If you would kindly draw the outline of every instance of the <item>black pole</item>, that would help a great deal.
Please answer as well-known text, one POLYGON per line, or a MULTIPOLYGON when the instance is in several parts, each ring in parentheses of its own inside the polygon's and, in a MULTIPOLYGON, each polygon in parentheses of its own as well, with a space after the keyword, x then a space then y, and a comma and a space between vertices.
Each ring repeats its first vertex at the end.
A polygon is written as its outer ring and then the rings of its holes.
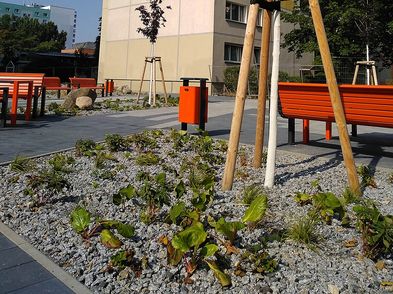
POLYGON ((199 124, 199 128, 201 131, 205 131, 205 120, 206 102, 206 80, 202 79, 200 81, 200 111, 199 124))
POLYGON ((8 94, 9 88, 2 88, 3 92, 2 104, 1 111, 1 126, 4 127, 6 126, 7 111, 8 105, 8 94))
MULTIPOLYGON (((181 130, 183 131, 187 131, 187 123, 181 122, 181 130)), ((183 86, 189 86, 189 79, 183 79, 183 86)))

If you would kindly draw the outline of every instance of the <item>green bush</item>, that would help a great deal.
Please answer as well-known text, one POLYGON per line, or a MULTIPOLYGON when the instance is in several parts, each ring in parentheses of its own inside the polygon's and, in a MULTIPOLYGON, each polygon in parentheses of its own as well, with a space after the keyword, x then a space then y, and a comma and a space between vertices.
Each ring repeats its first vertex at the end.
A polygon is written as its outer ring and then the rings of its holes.
MULTIPOLYGON (((224 83, 226 88, 228 92, 232 93, 236 93, 238 78, 239 76, 240 66, 233 66, 231 67, 227 67, 224 72, 224 83)), ((255 67, 250 70, 248 94, 252 94, 254 95, 258 94, 258 77, 259 73, 257 68, 255 67)), ((279 71, 279 81, 288 82, 301 82, 301 78, 297 76, 290 76, 287 72, 279 71)), ((267 82, 270 83, 271 77, 270 75, 267 82)))
MULTIPOLYGON (((224 83, 226 88, 228 92, 233 93, 235 93, 237 88, 238 78, 239 76, 240 66, 230 66, 232 67, 227 67, 224 71, 224 83)), ((256 68, 252 68, 250 72, 249 81, 249 93, 247 94, 257 94, 258 92, 258 72, 256 68)))

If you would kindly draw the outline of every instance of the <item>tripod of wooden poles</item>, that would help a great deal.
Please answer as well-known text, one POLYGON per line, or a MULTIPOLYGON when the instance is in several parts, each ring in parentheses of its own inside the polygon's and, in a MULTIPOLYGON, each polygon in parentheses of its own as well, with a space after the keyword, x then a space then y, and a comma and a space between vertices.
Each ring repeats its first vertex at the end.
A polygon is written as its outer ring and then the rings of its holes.
POLYGON ((161 57, 145 57, 144 69, 143 70, 142 76, 137 98, 137 102, 138 104, 139 100, 140 97, 145 75, 146 69, 148 63, 153 64, 152 69, 153 70, 152 75, 152 79, 149 83, 153 83, 153 101, 152 105, 155 106, 156 102, 156 94, 157 90, 156 85, 156 62, 158 62, 161 75, 161 79, 163 87, 165 101, 166 105, 168 103, 167 98, 167 94, 164 75, 163 70, 161 59, 161 57))
MULTIPOLYGON (((262 38, 259 79, 259 85, 255 147, 255 151, 253 161, 253 167, 259 168, 262 162, 264 129, 268 72, 269 56, 269 48, 272 19, 272 11, 276 12, 280 10, 280 6, 279 1, 251 0, 245 36, 237 89, 235 104, 232 121, 225 168, 222 185, 222 190, 228 190, 232 189, 238 149, 245 102, 247 91, 247 85, 250 69, 258 14, 259 8, 264 8, 262 38)), ((315 30, 322 59, 336 122, 350 189, 356 194, 360 194, 360 186, 349 138, 345 116, 328 43, 318 0, 309 0, 309 3, 315 30)), ((272 85, 272 89, 277 91, 277 87, 272 85)), ((271 117, 271 121, 277 119, 271 117)), ((269 172, 267 167, 266 173, 269 172)), ((274 180, 274 174, 272 176, 274 180)))

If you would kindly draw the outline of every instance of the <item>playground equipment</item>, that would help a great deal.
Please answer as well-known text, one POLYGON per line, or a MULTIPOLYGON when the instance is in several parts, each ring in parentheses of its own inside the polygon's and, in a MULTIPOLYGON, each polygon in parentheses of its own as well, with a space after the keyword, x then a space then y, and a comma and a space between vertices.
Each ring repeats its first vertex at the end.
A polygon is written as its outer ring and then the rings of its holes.
MULTIPOLYGON (((275 22, 280 20, 279 14, 280 6, 280 1, 251 0, 245 36, 234 110, 232 121, 225 168, 222 186, 222 190, 229 190, 232 188, 236 162, 236 157, 238 149, 240 132, 242 121, 247 88, 247 81, 249 73, 259 7, 265 9, 263 22, 264 26, 262 39, 261 62, 261 71, 265 71, 265 73, 260 74, 260 86, 258 100, 258 110, 257 123, 256 142, 254 158, 254 167, 259 167, 262 156, 264 127, 261 122, 264 121, 265 113, 264 109, 266 89, 263 88, 263 84, 266 84, 266 64, 268 64, 269 41, 271 26, 271 11, 275 14, 275 22)), ((335 119, 337 126, 350 188, 354 193, 359 193, 360 187, 348 134, 346 121, 335 74, 318 0, 309 0, 310 8, 326 77, 335 119)), ((268 162, 266 170, 265 187, 272 187, 274 178, 275 155, 270 153, 275 153, 275 146, 268 146, 268 162)), ((271 98, 277 97, 277 80, 272 73, 272 87, 271 98)), ((277 113, 274 108, 270 113, 271 118, 271 122, 276 120, 277 113)), ((274 136, 268 143, 276 145, 274 136)), ((279 34, 279 25, 275 24, 275 28, 279 34)), ((270 101, 270 108, 272 108, 272 104, 277 101, 270 101)), ((278 59, 278 54, 274 53, 277 61, 278 59)), ((278 51, 280 46, 274 46, 278 51)), ((271 127, 270 131, 275 131, 271 127)), ((272 65, 274 70, 275 64, 272 65)))

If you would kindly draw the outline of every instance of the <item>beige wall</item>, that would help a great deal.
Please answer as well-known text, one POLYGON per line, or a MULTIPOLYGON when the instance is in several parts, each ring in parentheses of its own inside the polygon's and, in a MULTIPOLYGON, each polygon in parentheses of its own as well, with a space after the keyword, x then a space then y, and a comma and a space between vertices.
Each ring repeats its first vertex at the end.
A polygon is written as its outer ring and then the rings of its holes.
MULTIPOLYGON (((242 45, 246 24, 229 21, 225 20, 225 8, 226 0, 164 0, 163 6, 171 5, 172 10, 166 10, 164 15, 167 20, 165 27, 161 28, 155 48, 155 56, 161 56, 166 80, 178 80, 182 77, 187 76, 210 78, 214 81, 223 81, 223 69, 230 64, 224 62, 224 51, 225 43, 229 43, 242 45)), ((150 43, 145 37, 136 31, 141 24, 139 12, 134 9, 141 5, 148 5, 148 1, 136 0, 103 0, 102 34, 99 67, 99 79, 101 83, 105 78, 124 79, 140 79, 143 71, 145 57, 150 55, 150 43)), ((299 61, 282 49, 281 58, 281 68, 289 68, 291 74, 296 73, 299 61)), ((261 47, 261 27, 257 27, 255 46, 261 47)), ((234 0, 230 2, 248 6, 250 0, 234 0)), ((136 91, 139 83, 135 82, 132 90, 136 91)), ((287 31, 290 27, 283 25, 283 32, 287 31)), ((145 79, 149 79, 149 69, 147 69, 145 79)), ((157 67, 157 79, 161 78, 157 67)))
MULTIPOLYGON (((165 17, 167 21, 164 27, 160 29, 159 36, 155 46, 155 56, 161 56, 165 80, 178 80, 183 76, 209 77, 209 64, 212 64, 213 46, 214 12, 213 5, 214 1, 208 0, 191 1, 187 0, 166 0, 163 4, 171 6, 172 10, 165 10, 165 17), (204 14, 195 14, 195 11, 204 11, 204 14)), ((102 34, 99 68, 99 80, 102 81, 106 78, 123 79, 140 79, 143 71, 145 57, 150 56, 150 43, 145 37, 136 31, 141 24, 139 17, 139 12, 134 9, 142 4, 146 5, 147 1, 133 0, 123 1, 113 0, 103 0, 103 11, 102 34)), ((145 75, 145 79, 149 79, 149 66, 145 75)), ((160 73, 157 66, 157 79, 161 78, 160 73)), ((135 89, 139 83, 134 83, 135 89)))

